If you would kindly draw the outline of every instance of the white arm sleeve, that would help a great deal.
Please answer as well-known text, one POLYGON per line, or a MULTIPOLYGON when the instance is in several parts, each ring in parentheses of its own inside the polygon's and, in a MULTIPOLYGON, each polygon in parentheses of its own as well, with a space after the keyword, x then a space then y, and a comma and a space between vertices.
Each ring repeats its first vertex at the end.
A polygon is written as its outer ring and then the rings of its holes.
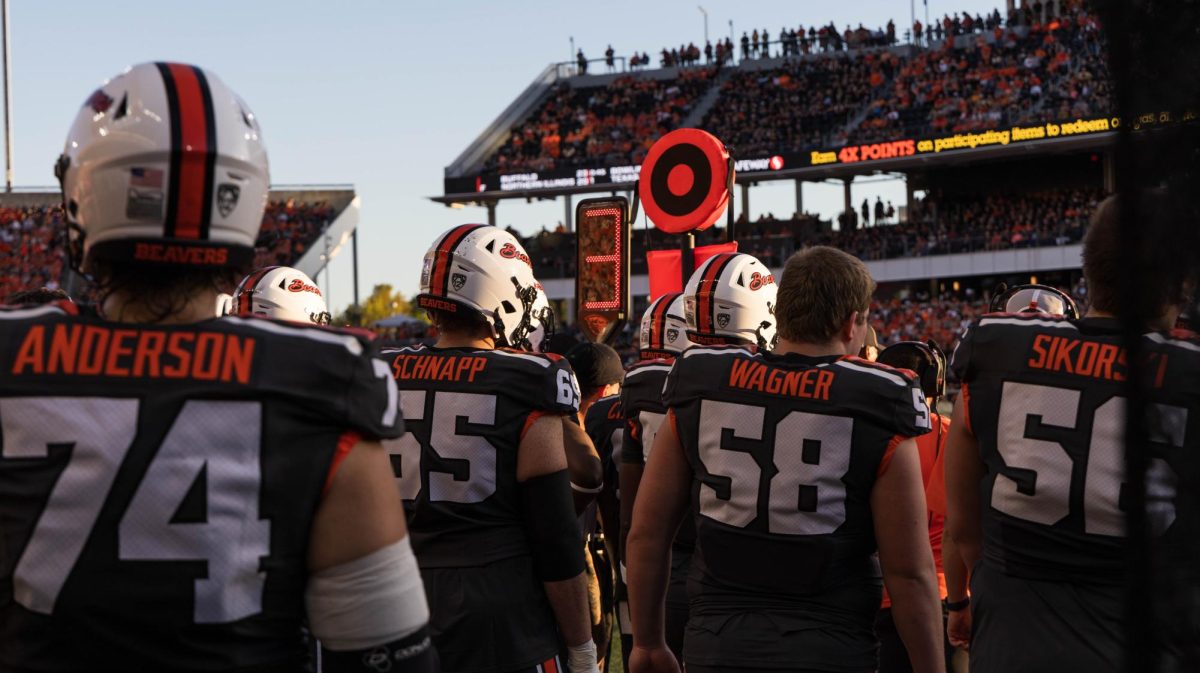
POLYGON ((428 622, 429 612, 419 570, 407 536, 397 542, 358 559, 311 574, 306 593, 306 605, 312 633, 331 651, 348 651, 372 648, 399 640, 415 632, 428 622))

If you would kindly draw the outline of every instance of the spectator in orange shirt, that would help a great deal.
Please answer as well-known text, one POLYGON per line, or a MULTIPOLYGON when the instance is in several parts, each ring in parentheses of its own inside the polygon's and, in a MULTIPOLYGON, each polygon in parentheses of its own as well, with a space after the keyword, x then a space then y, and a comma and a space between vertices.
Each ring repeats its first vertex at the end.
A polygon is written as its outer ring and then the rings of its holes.
MULTIPOLYGON (((947 360, 940 348, 934 342, 904 341, 892 345, 880 352, 877 362, 916 373, 930 410, 928 420, 934 430, 917 438, 916 443, 920 455, 921 473, 926 486, 930 544, 936 565, 940 594, 943 599, 947 596, 946 581, 943 569, 942 537, 945 509, 943 452, 950 419, 936 413, 936 401, 945 394, 947 360), (934 511, 934 503, 939 503, 939 509, 934 511)), ((893 620, 890 601, 885 588, 882 606, 876 620, 876 629, 880 643, 878 673, 912 673, 908 655, 893 620)), ((950 661, 954 649, 947 643, 945 648, 947 670, 951 670, 950 661)))

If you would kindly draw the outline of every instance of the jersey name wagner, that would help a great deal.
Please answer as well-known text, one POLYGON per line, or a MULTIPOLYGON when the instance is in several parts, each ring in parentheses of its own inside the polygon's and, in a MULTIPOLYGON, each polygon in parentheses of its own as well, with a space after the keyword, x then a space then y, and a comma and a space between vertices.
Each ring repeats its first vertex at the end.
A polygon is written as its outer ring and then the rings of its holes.
MULTIPOLYGON (((688 661, 708 665, 734 665, 738 655, 796 668, 819 668, 833 660, 868 671, 874 664, 873 620, 881 598, 881 583, 870 503, 871 490, 898 437, 911 437, 929 431, 929 411, 911 373, 853 358, 760 354, 736 347, 695 347, 683 353, 670 373, 663 396, 694 474, 692 500, 698 537, 689 584, 692 620, 699 626, 747 612, 770 612, 798 635, 770 646, 770 652, 737 652, 691 640, 695 629, 689 624, 688 661)), ((727 643, 739 642, 740 634, 721 632, 727 643)))

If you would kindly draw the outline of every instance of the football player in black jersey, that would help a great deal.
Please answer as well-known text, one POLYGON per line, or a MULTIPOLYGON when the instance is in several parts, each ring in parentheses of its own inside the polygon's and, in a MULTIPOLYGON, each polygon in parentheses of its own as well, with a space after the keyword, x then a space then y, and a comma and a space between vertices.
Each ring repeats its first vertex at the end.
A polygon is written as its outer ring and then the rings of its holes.
MULTIPOLYGON (((604 487, 604 467, 602 459, 581 424, 581 414, 568 414, 563 416, 563 438, 575 512, 581 516, 604 487)), ((516 347, 524 351, 534 353, 550 352, 549 347, 554 334, 554 314, 543 288, 537 283, 537 295, 532 308, 531 322, 533 326, 516 347)))
MULTIPOLYGON (((625 422, 620 442, 620 498, 621 520, 620 538, 621 580, 618 587, 622 595, 618 607, 624 657, 627 663, 632 645, 632 630, 628 615, 627 590, 624 584, 624 542, 632 521, 633 507, 647 455, 666 412, 662 402, 662 392, 666 378, 675 357, 689 346, 682 293, 668 293, 651 302, 642 317, 639 333, 639 360, 628 368, 622 390, 620 403, 625 422)), ((672 545, 672 573, 666 601, 666 641, 676 657, 681 659, 684 629, 687 619, 686 579, 694 540, 694 527, 689 518, 685 518, 672 545)))
POLYGON ((428 312, 440 335, 434 347, 403 348, 389 353, 409 434, 387 444, 407 510, 409 527, 431 607, 431 630, 444 672, 561 671, 560 640, 568 647, 571 673, 596 671, 596 653, 590 630, 581 538, 574 515, 563 443, 563 416, 577 412, 579 388, 565 359, 515 350, 535 327, 533 308, 538 292, 526 252, 509 232, 486 225, 461 225, 440 235, 425 256, 418 305, 428 312))
POLYGON ((1126 627, 1121 599, 1126 578, 1125 512, 1123 508, 1125 403, 1128 373, 1136 366, 1147 385, 1150 451, 1146 485, 1152 534, 1162 534, 1174 519, 1175 484, 1185 438, 1196 422, 1187 400, 1196 382, 1196 346, 1153 332, 1173 327, 1189 284, 1184 265, 1167 263, 1150 267, 1140 300, 1148 320, 1140 361, 1130 362, 1124 348, 1117 301, 1128 273, 1127 252, 1121 245, 1116 198, 1107 199, 1097 210, 1083 244, 1083 270, 1091 300, 1086 316, 1076 320, 1041 313, 989 314, 970 325, 953 357, 952 366, 963 383, 947 442, 946 471, 948 514, 946 531, 971 569, 971 673, 999 671, 1121 671, 1126 627))
POLYGON ((244 103, 209 71, 175 62, 138 65, 91 93, 74 123, 58 166, 73 251, 100 288, 103 319, 77 316, 71 304, 0 310, 0 665, 2 671, 297 671, 307 657, 300 629, 306 614, 313 633, 323 641, 326 671, 434 671, 437 665, 426 626, 428 612, 387 457, 378 440, 402 433, 395 386, 369 339, 358 334, 251 318, 213 318, 217 294, 233 285, 251 261, 270 179, 256 120, 244 103))
POLYGON ((602 343, 585 342, 575 346, 565 354, 579 380, 581 390, 580 419, 590 443, 602 458, 603 482, 593 501, 580 516, 580 525, 584 537, 589 576, 589 601, 592 612, 593 637, 598 649, 600 667, 605 667, 611 641, 614 592, 615 559, 619 553, 619 506, 617 496, 618 482, 615 463, 624 424, 620 409, 619 393, 624 371, 619 354, 611 347, 602 343), (597 535, 597 523, 601 528, 602 535, 597 535))
MULTIPOLYGON (((770 353, 729 346, 694 346, 677 359, 663 391, 668 414, 656 438, 637 499, 627 553, 635 643, 631 660, 634 673, 674 673, 679 667, 664 641, 663 607, 669 572, 670 542, 691 496, 698 534, 689 581, 690 612, 683 654, 688 672, 781 670, 863 672, 875 668, 877 643, 872 625, 881 600, 881 562, 897 623, 916 671, 944 671, 937 583, 927 533, 923 487, 914 436, 930 430, 929 412, 923 394, 910 373, 856 358, 863 343, 873 283, 862 261, 829 247, 814 247, 794 255, 786 265, 775 309, 780 341, 770 353)), ((704 268, 695 301, 687 303, 689 325, 719 324, 732 303, 708 289, 725 285, 743 304, 774 280, 755 262, 741 256, 714 259, 720 269, 704 268)), ((756 334, 770 339, 776 328, 771 320, 756 334)))

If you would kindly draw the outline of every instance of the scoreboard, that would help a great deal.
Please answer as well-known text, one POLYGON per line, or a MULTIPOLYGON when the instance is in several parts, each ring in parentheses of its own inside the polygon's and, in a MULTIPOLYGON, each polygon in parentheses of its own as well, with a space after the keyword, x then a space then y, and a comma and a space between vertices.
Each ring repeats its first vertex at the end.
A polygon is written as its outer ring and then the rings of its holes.
POLYGON ((630 266, 630 230, 628 202, 623 196, 581 200, 576 209, 577 268, 575 293, 577 322, 588 340, 599 342, 608 341, 628 319, 632 308, 629 284, 630 266))

